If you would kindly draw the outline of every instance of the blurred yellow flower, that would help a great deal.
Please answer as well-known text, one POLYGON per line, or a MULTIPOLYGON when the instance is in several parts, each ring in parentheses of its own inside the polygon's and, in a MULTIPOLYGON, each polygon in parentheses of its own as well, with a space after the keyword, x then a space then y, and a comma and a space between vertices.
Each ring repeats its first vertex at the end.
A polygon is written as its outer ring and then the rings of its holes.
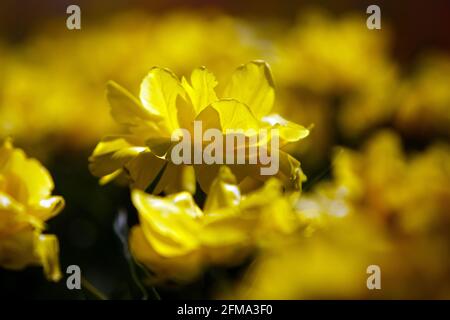
POLYGON ((395 110, 395 98, 398 81, 398 68, 389 55, 389 27, 384 24, 382 33, 375 33, 368 29, 365 24, 366 16, 361 14, 347 14, 338 17, 321 10, 307 10, 302 12, 293 26, 275 38, 276 54, 272 66, 278 77, 280 102, 277 111, 282 115, 289 115, 290 120, 314 124, 310 139, 300 146, 294 145, 296 155, 301 155, 308 167, 320 168, 326 155, 330 150, 338 133, 347 138, 356 138, 375 126, 390 121, 395 110))
POLYGON ((297 22, 287 33, 280 35, 276 42, 278 59, 274 66, 279 74, 279 80, 281 84, 288 83, 325 95, 348 92, 370 80, 370 77, 386 69, 388 40, 387 32, 375 33, 366 28, 364 15, 346 15, 339 19, 335 19, 325 12, 318 10, 310 10, 301 14, 297 22))
POLYGON ((445 218, 450 208, 450 146, 440 143, 430 146, 426 151, 409 156, 404 153, 399 137, 393 131, 383 131, 378 133, 367 142, 362 152, 358 152, 346 149, 337 152, 334 162, 334 186, 346 191, 346 199, 356 211, 372 215, 387 223, 395 221, 400 232, 417 232, 427 230, 434 230, 433 226, 439 225, 445 218), (430 184, 426 187, 422 183, 430 184))
MULTIPOLYGON (((371 264, 379 265, 383 271, 382 289, 387 281, 386 275, 390 256, 390 249, 382 232, 370 222, 354 217, 330 221, 326 227, 319 230, 310 237, 300 233, 289 235, 280 241, 260 252, 239 283, 231 298, 246 299, 344 299, 377 297, 377 292, 371 292, 366 288, 367 268, 371 264)), ((221 294, 221 298, 230 298, 221 294)))
POLYGON ((171 279, 181 281, 191 280, 204 268, 210 265, 236 265, 257 246, 264 247, 281 235, 292 233, 298 226, 298 220, 292 208, 292 202, 289 197, 283 196, 282 185, 275 178, 268 180, 262 188, 245 196, 241 194, 235 179, 228 167, 222 167, 217 178, 213 182, 203 210, 198 207, 190 193, 183 192, 164 197, 153 196, 136 189, 132 191, 132 200, 139 213, 140 225, 133 227, 129 240, 131 250, 135 258, 155 273, 158 280, 171 279))
POLYGON ((419 61, 419 65, 411 76, 403 80, 400 86, 398 97, 398 109, 396 110, 395 121, 395 126, 410 136, 417 138, 428 138, 434 135, 443 135, 448 139, 450 136, 450 56, 443 54, 427 55, 419 61))
POLYGON ((56 236, 42 233, 45 227, 45 221, 58 214, 64 206, 64 199, 59 196, 51 196, 51 192, 54 186, 51 176, 45 168, 36 160, 27 158, 22 150, 13 148, 10 141, 6 140, 0 148, 0 267, 17 270, 30 265, 42 265, 46 276, 49 280, 58 281, 61 277, 59 265, 59 245, 56 236))
MULTIPOLYGON (((108 97, 113 118, 127 129, 127 134, 106 137, 98 144, 90 158, 90 170, 96 176, 101 177, 102 184, 118 177, 126 177, 130 182, 132 188, 146 189, 160 175, 159 179, 152 193, 172 193, 182 190, 195 191, 195 176, 203 191, 209 190, 212 181, 217 174, 219 168, 218 164, 175 165, 168 153, 175 143, 170 139, 181 127, 192 133, 194 121, 200 121, 204 128, 214 128, 219 130, 225 135, 231 130, 245 130, 252 129, 256 132, 261 129, 277 129, 281 146, 300 140, 308 135, 309 131, 302 126, 288 121, 275 114, 270 114, 275 96, 272 77, 268 65, 261 61, 253 61, 238 68, 223 91, 222 98, 218 98, 215 91, 217 82, 213 74, 204 68, 197 68, 191 73, 190 83, 185 77, 180 81, 169 69, 153 68, 141 83, 140 100, 136 98, 114 82, 108 84, 108 97)), ((299 188, 305 178, 300 168, 300 163, 284 151, 279 150, 279 170, 275 175, 287 185, 299 188)), ((267 178, 254 169, 257 165, 235 163, 231 167, 239 182, 245 180, 248 185, 267 178)), ((193 148, 200 148, 194 143, 193 148)))
POLYGON ((315 225, 320 226, 331 218, 339 218, 354 214, 371 216, 383 224, 387 224, 400 234, 418 234, 431 232, 446 225, 448 220, 447 214, 450 209, 450 147, 443 143, 436 143, 424 151, 410 155, 404 153, 400 139, 394 132, 386 130, 377 133, 366 143, 361 152, 344 148, 337 149, 333 161, 333 180, 320 182, 313 191, 302 195, 297 204, 297 209, 304 220, 309 221, 311 227, 315 225), (429 183, 425 188, 424 183, 429 183))
POLYGON ((391 131, 381 131, 372 137, 360 151, 341 148, 336 151, 333 161, 333 180, 320 182, 311 192, 304 193, 297 201, 295 207, 301 224, 305 226, 300 232, 289 237, 277 247, 265 251, 253 266, 239 287, 238 296, 244 298, 368 298, 372 297, 395 298, 403 297, 418 298, 428 297, 443 298, 449 295, 448 278, 450 245, 448 238, 450 200, 450 147, 443 143, 436 143, 423 151, 409 154, 403 150, 400 137, 391 131), (382 267, 383 289, 377 294, 365 289, 365 269, 370 263, 382 267), (264 275, 274 274, 277 269, 288 270, 289 277, 279 274, 275 280, 264 275))

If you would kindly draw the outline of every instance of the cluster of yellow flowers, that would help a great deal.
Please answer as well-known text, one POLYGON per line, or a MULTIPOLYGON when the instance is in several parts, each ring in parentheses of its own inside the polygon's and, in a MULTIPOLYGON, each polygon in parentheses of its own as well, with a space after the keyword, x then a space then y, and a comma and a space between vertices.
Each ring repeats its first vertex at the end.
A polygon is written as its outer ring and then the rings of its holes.
MULTIPOLYGON (((279 149, 280 167, 278 173, 273 176, 262 176, 255 168, 260 164, 232 164, 224 168, 217 164, 206 164, 186 165, 173 163, 169 153, 172 144, 171 135, 179 128, 191 129, 194 120, 201 121, 206 127, 220 129, 226 136, 227 130, 277 128, 282 146, 306 137, 309 131, 302 126, 288 121, 279 116, 270 114, 274 100, 274 88, 269 67, 264 61, 252 61, 238 68, 225 88, 221 98, 217 97, 215 90, 217 82, 213 75, 205 68, 194 69, 189 82, 184 78, 180 81, 167 69, 153 68, 141 83, 140 100, 135 98, 119 85, 111 82, 108 86, 108 96, 111 106, 111 112, 116 121, 126 127, 126 134, 107 137, 96 147, 90 159, 90 169, 94 175, 101 177, 101 183, 116 178, 127 181, 132 189, 132 199, 139 213, 141 224, 133 229, 130 243, 131 249, 136 258, 156 274, 159 279, 191 279, 206 265, 218 263, 236 263, 264 235, 262 242, 267 242, 271 231, 288 232, 296 228, 297 220, 288 198, 283 197, 282 187, 292 185, 299 190, 305 177, 297 160, 279 149), (195 193, 196 180, 207 195, 203 211, 196 204, 191 194, 195 193), (154 196, 138 190, 146 189, 154 183, 153 194, 166 193, 166 197, 154 196), (251 192, 269 178, 260 190, 251 192), (247 194, 242 196, 240 188, 244 188, 247 194)), ((194 145, 194 149, 203 147, 194 145)))
POLYGON ((448 256, 450 249, 448 229, 450 225, 450 146, 446 144, 435 144, 424 152, 408 156, 404 154, 399 137, 393 131, 381 131, 369 140, 362 151, 340 149, 335 153, 333 171, 335 177, 332 181, 320 183, 312 192, 302 195, 294 208, 307 227, 288 237, 274 247, 262 253, 247 273, 237 291, 237 298, 273 298, 277 299, 314 298, 448 298, 450 292, 447 285, 449 278, 448 270, 450 266, 448 256), (374 264, 380 266, 382 273, 382 291, 370 292, 366 286, 366 267, 374 264))

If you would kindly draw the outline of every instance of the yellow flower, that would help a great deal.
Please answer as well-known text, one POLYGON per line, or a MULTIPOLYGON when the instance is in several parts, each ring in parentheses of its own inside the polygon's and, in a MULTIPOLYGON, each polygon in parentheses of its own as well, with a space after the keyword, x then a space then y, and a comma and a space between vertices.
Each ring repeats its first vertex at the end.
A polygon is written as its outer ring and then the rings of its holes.
POLYGON ((297 208, 305 219, 309 217, 318 222, 330 216, 343 217, 353 213, 357 213, 375 217, 382 223, 391 223, 396 231, 409 233, 426 232, 433 230, 438 226, 442 226, 450 206, 450 160, 450 147, 443 143, 437 143, 422 152, 409 155, 403 151, 400 137, 391 131, 385 130, 377 133, 368 141, 360 151, 344 148, 338 149, 333 158, 333 180, 321 182, 312 192, 302 195, 297 204, 297 208), (423 183, 429 183, 425 189, 423 183))
MULTIPOLYGON (((219 169, 219 165, 175 165, 168 154, 174 144, 170 138, 181 128, 192 131, 194 121, 201 121, 204 128, 215 128, 225 134, 230 130, 244 130, 277 129, 281 146, 297 141, 307 136, 309 131, 302 126, 288 121, 275 114, 270 114, 275 96, 272 77, 268 65, 261 61, 253 61, 238 68, 223 91, 222 98, 218 98, 215 89, 217 82, 213 74, 205 68, 198 68, 193 71, 189 81, 184 77, 180 82, 170 70, 154 67, 141 83, 140 98, 136 98, 114 82, 108 84, 107 92, 113 118, 127 129, 127 134, 106 137, 98 144, 90 158, 90 170, 96 176, 101 177, 102 184, 118 177, 127 178, 133 188, 145 189, 155 181, 153 192, 157 194, 163 191, 170 193, 182 190, 195 191, 195 176, 203 191, 207 191, 219 169)), ((279 172, 275 175, 287 184, 299 188, 304 177, 298 161, 287 153, 279 150, 279 172)), ((267 178, 254 169, 258 166, 235 164, 230 167, 240 183, 244 178, 247 185, 251 185, 267 178)))
POLYGON ((196 205, 191 195, 187 192, 182 192, 165 197, 151 195, 137 189, 132 191, 132 200, 139 213, 140 225, 133 227, 129 240, 131 250, 135 258, 150 269, 161 281, 168 278, 180 281, 193 279, 206 265, 230 265, 239 263, 255 246, 265 246, 279 235, 288 234, 294 231, 299 223, 288 198, 283 196, 281 183, 274 179, 267 181, 263 188, 245 196, 241 195, 235 179, 228 167, 222 167, 217 178, 213 182, 205 204, 203 211, 196 205))
POLYGON ((412 137, 431 137, 436 134, 443 135, 449 139, 450 135, 450 56, 443 54, 436 54, 424 57, 421 61, 411 77, 406 79, 401 83, 398 96, 398 108, 396 109, 395 122, 395 126, 412 137))
POLYGON ((408 155, 403 151, 400 139, 393 131, 381 131, 369 140, 361 152, 344 149, 336 155, 335 160, 334 174, 335 178, 334 185, 347 191, 346 200, 357 211, 373 215, 384 221, 390 221, 394 219, 400 231, 416 232, 422 230, 433 230, 435 226, 441 225, 450 207, 449 197, 450 183, 449 165, 450 149, 448 145, 442 143, 433 145, 423 152, 415 154, 408 155), (425 189, 423 183, 429 184, 425 189))
POLYGON ((10 141, 6 140, 0 148, 0 267, 17 270, 30 265, 42 265, 46 276, 49 280, 58 281, 61 277, 58 258, 59 252, 58 240, 55 236, 41 233, 45 227, 45 221, 58 214, 64 206, 64 198, 57 196, 51 196, 51 192, 54 186, 51 176, 45 168, 36 160, 27 158, 23 151, 19 149, 14 149, 10 141))
POLYGON ((277 75, 278 95, 277 112, 295 122, 314 123, 310 138, 302 144, 291 144, 292 148, 286 149, 291 154, 301 158, 303 167, 315 171, 327 165, 328 154, 336 142, 336 130, 346 138, 356 138, 378 125, 386 123, 392 118, 395 107, 394 97, 398 83, 398 67, 389 57, 389 26, 383 25, 383 33, 374 33, 365 26, 366 16, 357 14, 343 15, 338 18, 319 10, 306 10, 301 13, 297 22, 278 36, 274 42, 277 49, 276 59, 272 60, 272 66, 277 75))
POLYGON ((388 38, 389 32, 375 34, 366 28, 364 16, 352 14, 336 19, 320 10, 310 10, 301 14, 295 25, 289 30, 281 35, 276 42, 279 58, 276 67, 280 74, 280 82, 298 86, 316 93, 328 95, 335 93, 347 92, 365 84, 374 74, 385 70, 388 65, 387 60, 388 38))
POLYGON ((319 183, 312 192, 304 194, 297 202, 296 209, 301 221, 306 223, 305 235, 311 240, 307 247, 318 247, 310 251, 299 245, 293 246, 297 253, 285 245, 281 251, 265 255, 259 262, 250 279, 243 297, 293 297, 297 294, 310 298, 316 297, 316 293, 326 297, 353 297, 364 298, 368 293, 364 288, 364 278, 359 274, 356 282, 359 286, 356 291, 349 287, 329 286, 334 282, 353 277, 354 273, 364 271, 364 265, 381 263, 384 287, 381 293, 383 298, 416 298, 431 297, 440 298, 448 296, 449 262, 447 258, 450 247, 448 239, 450 203, 450 146, 440 142, 430 146, 424 151, 407 153, 403 150, 400 137, 391 131, 381 131, 372 137, 361 150, 340 149, 335 155, 333 161, 333 180, 319 183), (276 287, 270 286, 268 279, 263 279, 263 275, 283 266, 294 271, 294 266, 303 272, 289 279, 276 279, 272 283, 279 283, 276 287), (339 239, 320 249, 322 238, 329 239, 333 231, 348 229, 341 234, 348 233, 350 242, 342 245, 339 239), (370 244, 379 245, 384 237, 391 253, 382 257, 371 254, 370 244), (334 265, 340 264, 346 268, 338 271, 328 268, 329 262, 338 258, 334 265), (374 233, 358 238, 356 234, 363 235, 365 226, 376 228, 374 233), (358 269, 354 269, 353 263, 362 258, 366 260, 358 262, 358 269), (314 259, 311 264, 303 262, 309 259, 309 254, 314 259), (359 219, 363 223, 353 225, 354 219, 359 219), (316 271, 317 275, 303 276, 316 271), (320 260, 328 262, 320 267, 320 260), (301 294, 304 289, 308 290, 305 295, 301 294), (317 279, 309 283, 308 279, 317 279), (347 269, 354 270, 347 274, 347 269))

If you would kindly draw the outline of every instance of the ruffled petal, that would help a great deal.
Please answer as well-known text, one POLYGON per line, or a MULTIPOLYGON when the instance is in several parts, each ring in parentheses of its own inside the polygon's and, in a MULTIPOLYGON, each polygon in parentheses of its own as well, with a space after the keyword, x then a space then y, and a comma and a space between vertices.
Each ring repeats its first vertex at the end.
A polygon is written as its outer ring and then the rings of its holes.
POLYGON ((194 108, 196 114, 202 111, 202 110, 213 102, 217 100, 217 97, 214 89, 218 84, 215 76, 204 67, 199 68, 193 70, 190 78, 191 82, 190 85, 187 80, 183 76, 182 84, 189 97, 194 108))
POLYGON ((132 195, 132 200, 134 205, 138 211, 141 224, 145 236, 156 252, 163 256, 168 257, 178 256, 186 254, 199 247, 198 235, 200 230, 200 224, 197 218, 201 216, 202 212, 196 205, 191 195, 186 192, 179 193, 165 198, 151 195, 138 190, 133 190, 132 195))
POLYGON ((140 99, 142 104, 153 113, 155 113, 162 117, 169 132, 172 132, 179 127, 178 119, 177 116, 178 112, 176 104, 176 100, 179 95, 184 96, 184 90, 176 76, 171 71, 161 68, 153 67, 141 83, 140 92, 140 99))
POLYGON ((239 67, 234 73, 230 82, 224 92, 224 98, 230 98, 235 99, 249 106, 250 109, 255 117, 259 119, 268 114, 272 109, 275 95, 273 81, 270 69, 267 63, 263 61, 253 61, 239 67))

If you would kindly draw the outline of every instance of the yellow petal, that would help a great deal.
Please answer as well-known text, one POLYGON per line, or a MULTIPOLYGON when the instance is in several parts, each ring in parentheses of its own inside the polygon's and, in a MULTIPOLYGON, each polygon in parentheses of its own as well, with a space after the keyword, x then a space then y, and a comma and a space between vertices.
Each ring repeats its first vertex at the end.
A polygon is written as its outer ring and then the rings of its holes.
POLYGON ((257 177, 261 175, 260 172, 260 164, 230 164, 229 167, 236 178, 237 182, 239 183, 245 179, 247 177, 257 177))
POLYGON ((151 195, 138 190, 132 190, 132 200, 134 205, 138 211, 142 228, 146 238, 158 254, 167 257, 180 256, 188 253, 199 247, 198 234, 200 229, 200 225, 198 219, 202 214, 201 210, 197 207, 191 195, 187 192, 183 192, 164 198, 151 195))
POLYGON ((18 202, 12 197, 7 194, 0 192, 0 237, 9 236, 31 226, 32 226, 38 229, 43 229, 44 227, 42 220, 33 215, 28 213, 27 207, 18 202))
POLYGON ((214 89, 217 85, 217 82, 213 74, 204 67, 194 69, 191 75, 191 85, 183 76, 182 84, 190 99, 194 108, 196 114, 202 111, 202 110, 213 102, 217 100, 217 97, 214 89))
POLYGON ((131 180, 130 187, 145 190, 155 179, 167 163, 168 162, 157 157, 149 151, 141 152, 141 153, 126 164, 125 168, 129 175, 131 180))
POLYGON ((274 231, 276 232, 289 233, 295 230, 298 224, 298 219, 296 214, 293 209, 293 205, 287 196, 283 194, 283 185, 281 181, 275 178, 271 178, 266 181, 263 187, 247 195, 241 202, 241 208, 242 212, 247 213, 255 211, 259 213, 259 225, 256 231, 260 234, 261 237, 268 237, 268 232, 274 231))
POLYGON ((178 111, 177 110, 176 102, 178 95, 184 96, 184 90, 176 76, 169 70, 156 67, 153 67, 141 83, 140 92, 140 99, 142 104, 149 110, 161 116, 164 120, 170 133, 179 127, 177 116, 178 111))
POLYGON ((306 177, 303 173, 299 161, 287 153, 279 149, 279 167, 277 172, 273 175, 261 175, 260 171, 262 167, 266 167, 266 165, 259 164, 253 165, 246 164, 242 165, 230 165, 231 170, 239 182, 243 181, 247 176, 255 178, 261 181, 266 181, 271 178, 274 177, 278 178, 283 183, 285 187, 301 190, 302 182, 306 181, 306 177))
POLYGON ((0 149, 0 168, 2 168, 2 172, 6 166, 9 160, 14 149, 13 147, 11 138, 6 138, 8 139, 5 139, 0 149))
POLYGON ((115 180, 117 182, 116 183, 125 185, 128 184, 129 180, 128 176, 124 169, 117 169, 117 170, 100 178, 99 180, 99 184, 103 186, 115 180))
POLYGON ((53 235, 44 235, 29 229, 27 229, 5 238, 0 242, 0 266, 10 269, 16 270, 20 270, 28 266, 35 265, 42 265, 47 279, 51 281, 58 281, 61 277, 61 273, 59 263, 59 247, 57 237, 53 235))
POLYGON ((239 182, 239 188, 241 191, 241 193, 245 194, 259 188, 263 185, 263 182, 259 179, 254 178, 256 177, 247 176, 239 182))
POLYGON ((53 181, 47 169, 40 164, 40 162, 32 158, 27 158, 22 149, 14 149, 10 141, 5 141, 5 142, 0 150, 0 162, 2 163, 1 172, 4 176, 4 188, 7 188, 6 192, 12 196, 18 201, 25 204, 28 203, 33 204, 38 203, 41 199, 49 196, 54 187, 53 181))
MULTIPOLYGON (((215 129, 222 130, 220 116, 218 110, 217 110, 211 106, 207 106, 196 116, 195 120, 197 121, 201 121, 202 125, 202 130, 215 129)), ((192 128, 191 131, 192 133, 192 128)))
POLYGON ((195 173, 196 177, 201 189, 206 193, 210 190, 211 185, 217 175, 219 171, 219 165, 214 165, 216 164, 208 165, 203 164, 199 165, 194 165, 195 173))
POLYGON ((199 236, 204 246, 207 250, 205 250, 209 258, 215 263, 237 262, 239 258, 248 254, 248 250, 252 241, 251 236, 252 231, 255 227, 255 219, 247 219, 247 217, 240 215, 238 210, 234 209, 222 210, 218 215, 209 215, 205 217, 204 225, 199 236))
POLYGON ((279 132, 280 141, 280 145, 284 145, 286 143, 294 142, 304 138, 309 135, 309 130, 302 126, 293 122, 287 120, 277 114, 272 114, 262 118, 262 122, 266 124, 269 127, 273 129, 277 129, 279 132))
POLYGON ((89 159, 89 169, 94 176, 101 177, 108 175, 115 172, 123 167, 128 162, 139 155, 142 152, 148 149, 144 146, 135 146, 124 136, 111 136, 103 138, 101 142, 97 145, 89 159))
POLYGON ((48 280, 53 281, 59 281, 62 277, 60 269, 59 260, 59 245, 57 237, 53 235, 48 235, 40 234, 36 236, 35 247, 36 253, 39 258, 42 265, 44 269, 44 272, 48 280))
POLYGON ((35 242, 35 232, 30 229, 25 229, 10 236, 2 237, 2 241, 0 241, 0 266, 7 269, 18 270, 22 269, 29 265, 39 264, 39 259, 34 252, 35 242))
MULTIPOLYGON (((221 165, 219 164, 213 164, 209 165, 204 164, 200 165, 194 165, 197 180, 202 190, 206 193, 210 192, 212 184, 219 173, 221 165)), ((259 165, 249 164, 230 164, 232 165, 227 165, 235 178, 237 183, 239 183, 244 179, 249 176, 254 177, 260 179, 260 172, 259 165)))
POLYGON ((53 196, 48 198, 40 200, 39 204, 33 207, 29 210, 29 214, 34 216, 40 220, 45 221, 55 216, 63 209, 65 205, 65 201, 63 197, 59 196, 53 196))
POLYGON ((178 110, 177 116, 179 127, 188 129, 192 127, 196 114, 196 112, 191 102, 186 100, 186 97, 183 97, 183 99, 178 99, 177 104, 177 112, 178 110))
POLYGON ((275 95, 273 81, 268 64, 263 61, 253 61, 239 67, 234 73, 230 82, 226 88, 224 94, 224 98, 230 98, 235 99, 247 105, 250 109, 255 117, 259 119, 268 114, 272 110, 275 95))
POLYGON ((152 153, 159 157, 164 157, 167 153, 171 147, 177 143, 175 140, 175 142, 169 137, 155 137, 146 140, 146 144, 150 149, 152 153))
POLYGON ((197 251, 180 256, 168 258, 160 255, 147 240, 143 232, 142 227, 138 226, 134 226, 131 230, 129 240, 130 249, 136 260, 148 268, 155 276, 154 282, 160 282, 169 279, 172 281, 183 282, 191 280, 198 275, 202 268, 202 257, 201 252, 197 251))
POLYGON ((136 125, 140 121, 157 121, 161 119, 154 110, 148 109, 140 103, 141 102, 125 89, 113 81, 109 81, 107 85, 107 97, 111 107, 111 113, 116 122, 125 125, 136 125))
POLYGON ((275 176, 281 180, 286 186, 290 186, 297 190, 301 190, 303 181, 306 181, 306 177, 301 169, 300 162, 296 159, 287 153, 280 150, 279 153, 279 172, 275 176))

